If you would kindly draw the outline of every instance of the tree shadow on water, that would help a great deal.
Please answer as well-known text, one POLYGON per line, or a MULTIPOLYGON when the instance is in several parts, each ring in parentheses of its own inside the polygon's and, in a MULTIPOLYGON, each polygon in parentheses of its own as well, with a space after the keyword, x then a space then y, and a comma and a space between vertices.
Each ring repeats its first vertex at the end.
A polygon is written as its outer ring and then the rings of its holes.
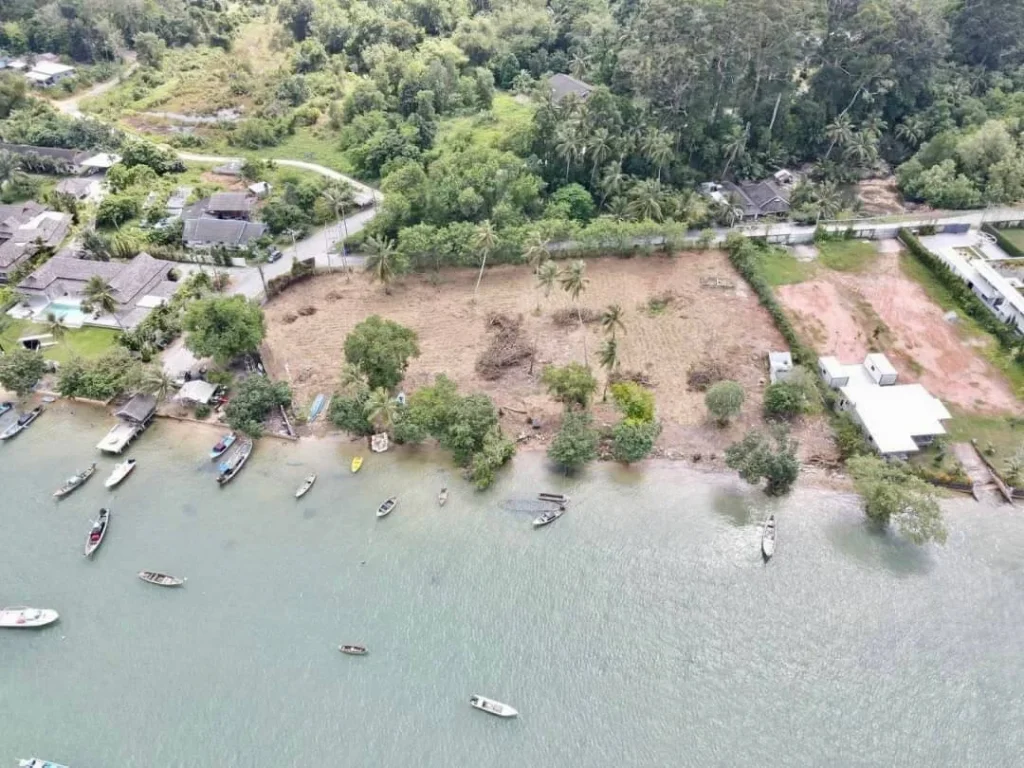
POLYGON ((712 498, 712 508, 717 515, 734 527, 744 527, 754 522, 760 522, 760 518, 752 505, 749 496, 739 490, 730 488, 723 488, 715 491, 712 498))
POLYGON ((933 569, 934 563, 927 546, 916 545, 891 527, 865 518, 855 522, 848 519, 835 521, 829 524, 827 531, 828 538, 839 552, 851 559, 874 570, 882 570, 901 578, 926 575, 933 569))

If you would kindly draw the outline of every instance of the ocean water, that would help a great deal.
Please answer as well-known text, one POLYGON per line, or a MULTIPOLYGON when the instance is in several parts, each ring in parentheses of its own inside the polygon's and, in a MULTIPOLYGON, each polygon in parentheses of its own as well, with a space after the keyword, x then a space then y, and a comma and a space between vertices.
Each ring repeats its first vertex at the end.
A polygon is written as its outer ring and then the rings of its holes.
POLYGON ((950 502, 948 546, 917 548, 866 524, 852 496, 805 488, 777 502, 738 482, 663 462, 631 470, 601 464, 570 480, 550 472, 542 456, 520 455, 495 489, 480 495, 429 450, 369 457, 357 476, 347 468, 359 445, 342 439, 288 443, 265 439, 234 483, 219 489, 207 454, 218 432, 160 421, 125 454, 140 460, 136 472, 112 493, 102 483, 115 462, 93 448, 111 421, 103 412, 56 404, 20 437, 0 447, 1 603, 55 608, 61 622, 39 631, 0 631, 0 766, 34 755, 81 768, 349 766, 574 766, 1017 766, 1024 761, 1024 520, 1021 510, 950 502), (573 498, 567 515, 543 530, 531 529, 532 514, 505 502, 532 497, 539 490, 562 490, 573 498), (92 561, 80 554, 91 519, 101 505, 113 509, 109 536, 92 561), (758 522, 771 510, 779 516, 779 550, 767 566, 760 561, 758 522), (101 470, 86 486, 60 503, 50 496, 64 478, 98 458, 101 470), (474 692, 518 707, 517 720, 494 719, 467 706, 474 692), (135 578, 141 568, 189 577, 183 590, 158 589, 135 578), (400 507, 383 521, 373 515, 378 502, 397 492, 400 507), (296 502, 293 491, 310 470, 321 475, 310 494, 296 502), (365 643, 371 654, 359 659, 338 654, 338 643, 365 643), (452 488, 449 503, 439 510, 435 495, 444 483, 452 488))

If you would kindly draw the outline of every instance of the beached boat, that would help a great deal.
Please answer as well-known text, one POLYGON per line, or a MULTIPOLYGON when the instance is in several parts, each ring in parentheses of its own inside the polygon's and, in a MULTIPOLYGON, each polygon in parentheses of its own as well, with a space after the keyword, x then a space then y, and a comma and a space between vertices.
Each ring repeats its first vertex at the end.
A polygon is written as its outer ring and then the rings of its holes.
POLYGON ((108 530, 110 514, 110 510, 106 508, 102 508, 99 513, 98 519, 94 522, 88 535, 84 550, 84 555, 89 558, 99 547, 102 543, 108 530))
POLYGON ((217 479, 218 484, 222 486, 230 482, 235 477, 245 464, 252 452, 253 448, 253 442, 247 439, 241 446, 236 454, 231 460, 220 465, 220 473, 217 479))
POLYGON ((447 487, 443 487, 438 495, 438 502, 439 506, 443 507, 446 503, 448 499, 449 492, 447 487))
POLYGON ((237 439, 237 435, 233 432, 223 436, 219 442, 214 446, 210 453, 211 460, 215 460, 224 454, 234 443, 237 439))
POLYGON ((6 413, 14 407, 14 403, 7 401, 3 401, 5 402, 0 403, 0 416, 6 413))
POLYGON ((317 475, 314 473, 307 477, 295 492, 295 497, 298 499, 305 495, 313 485, 316 480, 317 475))
POLYGON ((339 651, 345 654, 352 655, 366 655, 368 652, 364 646, 356 645, 339 645, 339 651))
POLYGON ((137 462, 133 459, 129 459, 116 465, 111 474, 105 482, 105 487, 111 489, 120 484, 134 469, 137 462))
POLYGON ((561 505, 558 509, 548 511, 533 520, 533 527, 543 527, 553 522, 563 515, 565 511, 565 507, 561 505))
POLYGON ((363 464, 363 457, 357 456, 352 459, 351 466, 351 471, 354 473, 358 472, 363 464))
POLYGON ((318 394, 311 405, 308 418, 308 423, 314 422, 324 408, 326 398, 324 394, 318 394))
POLYGON ((761 547, 763 559, 767 562, 773 555, 775 550, 776 536, 776 519, 774 514, 769 516, 763 525, 761 547))
POLYGON ((28 759, 23 759, 19 760, 19 768, 69 768, 67 766, 49 761, 36 758, 32 758, 28 759))
POLYGON ((382 503, 377 509, 376 516, 379 518, 385 517, 391 513, 397 505, 398 497, 391 497, 382 503))
POLYGON ((493 715, 506 718, 516 717, 519 714, 517 710, 506 704, 478 695, 474 695, 470 697, 470 705, 475 708, 493 715))
POLYGON ((46 626, 58 620, 59 614, 54 610, 18 606, 0 609, 0 628, 34 628, 46 626))
POLYGON ((56 491, 53 494, 54 497, 61 498, 68 495, 85 483, 96 471, 96 463, 92 463, 87 469, 72 476, 56 491))
POLYGON ((6 440, 12 438, 23 431, 43 412, 43 406, 38 406, 31 411, 21 415, 15 423, 10 426, 0 434, 0 440, 6 440))
POLYGON ((144 581, 155 585, 167 587, 175 587, 182 586, 187 580, 187 578, 179 578, 156 572, 148 571, 140 571, 137 576, 144 581))

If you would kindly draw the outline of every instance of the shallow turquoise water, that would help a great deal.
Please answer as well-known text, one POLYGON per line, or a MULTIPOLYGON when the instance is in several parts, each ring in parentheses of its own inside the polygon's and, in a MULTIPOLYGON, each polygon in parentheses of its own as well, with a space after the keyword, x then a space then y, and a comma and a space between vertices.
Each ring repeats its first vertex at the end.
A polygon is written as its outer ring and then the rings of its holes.
POLYGON ((1012 766, 1024 752, 1024 523, 1021 512, 957 502, 950 507, 950 541, 944 549, 916 548, 869 529, 849 496, 805 489, 779 503, 742 485, 659 463, 634 472, 601 465, 570 481, 549 473, 541 457, 521 456, 494 491, 478 495, 428 453, 369 458, 358 476, 348 473, 352 442, 263 442, 236 481, 220 490, 207 454, 218 433, 160 421, 130 450, 140 468, 114 493, 101 484, 115 462, 105 457, 90 484, 59 504, 49 496, 65 477, 92 461, 110 418, 92 410, 57 406, 0 451, 5 556, 0 559, 0 602, 56 608, 62 621, 39 632, 0 632, 0 765, 35 754, 79 768, 389 766, 1012 766), (574 498, 568 514, 542 532, 530 528, 531 514, 506 510, 503 499, 530 496, 539 489, 562 489, 574 498), (113 509, 110 535, 91 563, 80 556, 90 518, 102 504, 113 509), (780 516, 779 550, 767 568, 759 561, 757 523, 771 508, 780 516), (486 694, 519 708, 519 720, 501 721, 468 708, 470 693, 486 694), (189 577, 182 590, 155 589, 134 577, 144 567, 189 577), (402 495, 398 511, 378 522, 372 510, 393 492, 402 495), (291 493, 310 469, 321 474, 311 493, 297 503, 291 493), (335 650, 341 642, 363 643, 372 650, 366 658, 344 657, 335 650), (444 482, 453 488, 447 507, 437 509, 435 495, 444 482))

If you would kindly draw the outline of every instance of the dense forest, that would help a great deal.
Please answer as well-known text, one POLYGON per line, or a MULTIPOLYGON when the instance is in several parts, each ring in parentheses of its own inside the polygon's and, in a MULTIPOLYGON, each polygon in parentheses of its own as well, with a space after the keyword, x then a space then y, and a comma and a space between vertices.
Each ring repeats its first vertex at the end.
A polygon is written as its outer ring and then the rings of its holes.
MULTIPOLYGON (((253 150, 274 145, 302 124, 325 123, 360 177, 379 180, 387 201, 368 233, 377 244, 394 238, 401 255, 417 260, 442 250, 457 264, 488 241, 490 251, 524 250, 529 239, 548 239, 624 221, 670 222, 699 227, 731 221, 730 212, 709 204, 694 191, 697 182, 726 178, 761 178, 780 168, 803 168, 807 178, 793 191, 794 216, 812 221, 855 206, 846 190, 858 179, 895 173, 905 198, 949 209, 1024 200, 1024 2, 1017 0, 387 0, 287 0, 274 4, 223 4, 217 0, 72 0, 49 3, 0 0, 0 47, 12 52, 53 51, 89 62, 136 48, 150 86, 160 85, 163 50, 187 45, 232 48, 239 25, 258 16, 281 24, 289 52, 288 63, 246 119, 233 129, 231 143, 253 150), (447 119, 487 113, 512 96, 532 105, 527 120, 502 124, 488 142, 443 130, 447 119), (545 79, 562 71, 597 88, 586 98, 552 99, 545 79)), ((231 84, 240 96, 254 93, 250 75, 240 71, 231 84)), ((31 135, 26 119, 14 113, 21 135, 31 135)))

